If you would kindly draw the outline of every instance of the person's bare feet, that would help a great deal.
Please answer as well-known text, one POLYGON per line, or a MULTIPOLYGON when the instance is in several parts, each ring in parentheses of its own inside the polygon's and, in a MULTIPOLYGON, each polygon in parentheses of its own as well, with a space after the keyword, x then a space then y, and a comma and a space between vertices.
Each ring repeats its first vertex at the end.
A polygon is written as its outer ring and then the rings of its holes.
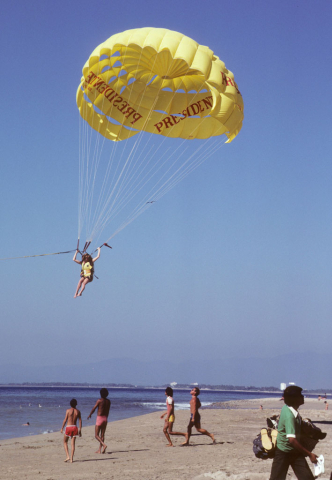
POLYGON ((99 449, 99 450, 94 453, 98 454, 101 454, 101 449, 99 449))
POLYGON ((69 461, 71 459, 69 457, 64 460, 65 463, 69 461))
POLYGON ((107 445, 105 445, 103 449, 102 454, 105 454, 107 447, 107 445))
POLYGON ((166 444, 167 447, 173 447, 174 446, 171 442, 170 444, 166 444))
POLYGON ((214 445, 216 444, 216 442, 215 438, 213 434, 211 434, 211 438, 214 445))

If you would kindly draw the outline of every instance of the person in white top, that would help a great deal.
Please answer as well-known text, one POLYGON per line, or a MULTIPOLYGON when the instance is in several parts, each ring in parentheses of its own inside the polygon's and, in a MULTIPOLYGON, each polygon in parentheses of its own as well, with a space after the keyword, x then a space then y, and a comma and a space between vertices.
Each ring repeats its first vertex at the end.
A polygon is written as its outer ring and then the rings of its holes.
POLYGON ((173 425, 175 421, 174 407, 173 390, 171 387, 166 387, 165 394, 167 397, 166 401, 167 411, 162 414, 160 418, 162 418, 166 415, 163 431, 168 441, 167 447, 172 447, 174 446, 171 440, 170 435, 181 435, 186 437, 186 433, 177 432, 173 432, 173 425))

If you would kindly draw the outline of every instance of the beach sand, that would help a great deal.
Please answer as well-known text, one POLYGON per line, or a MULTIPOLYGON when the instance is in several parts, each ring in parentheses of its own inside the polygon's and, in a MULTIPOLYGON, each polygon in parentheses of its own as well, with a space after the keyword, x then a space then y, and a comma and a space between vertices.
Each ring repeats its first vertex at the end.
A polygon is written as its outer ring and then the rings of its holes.
MULTIPOLYGON (((162 431, 163 423, 158 412, 133 418, 109 423, 106 433, 107 452, 102 456, 94 453, 99 446, 94 438, 94 427, 85 427, 83 422, 82 438, 77 438, 74 464, 64 463, 65 455, 62 442, 63 436, 60 432, 1 441, 0 456, 0 480, 38 480, 95 480, 99 479, 144 480, 260 480, 268 480, 271 468, 272 460, 260 460, 255 457, 252 450, 252 441, 262 428, 266 426, 266 418, 280 412, 284 402, 275 399, 256 399, 221 403, 214 408, 201 409, 202 427, 215 434, 217 444, 213 446, 210 437, 194 434, 191 438, 191 445, 187 447, 180 447, 185 437, 173 436, 174 448, 166 448, 167 441, 162 431), (262 403, 263 410, 258 409, 262 403)), ((332 468, 332 460, 330 455, 332 444, 332 411, 325 411, 324 403, 315 399, 306 399, 306 403, 300 409, 301 417, 309 418, 328 434, 325 440, 318 443, 314 453, 325 455, 325 474, 321 475, 320 480, 329 479, 332 468)), ((175 431, 185 431, 188 421, 189 411, 176 411, 175 431)), ((290 468, 289 480, 295 478, 290 468)))

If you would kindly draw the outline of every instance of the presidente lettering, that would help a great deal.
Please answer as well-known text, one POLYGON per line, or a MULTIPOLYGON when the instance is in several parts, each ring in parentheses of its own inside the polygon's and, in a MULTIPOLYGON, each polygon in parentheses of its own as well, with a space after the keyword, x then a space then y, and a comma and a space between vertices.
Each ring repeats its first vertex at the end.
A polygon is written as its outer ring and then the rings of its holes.
POLYGON ((234 80, 233 80, 229 77, 225 75, 225 73, 221 71, 222 80, 222 84, 226 86, 232 86, 236 88, 238 94, 239 92, 240 96, 241 94, 237 86, 237 85, 234 80))
POLYGON ((170 115, 166 117, 159 122, 154 125, 160 134, 163 128, 169 128, 173 126, 186 118, 197 115, 200 113, 212 108, 213 101, 212 96, 208 96, 190 105, 184 110, 180 113, 175 115, 170 115), (177 116, 181 114, 183 116, 177 116))
POLYGON ((100 94, 103 94, 106 99, 116 107, 128 120, 131 116, 131 124, 133 124, 143 117, 133 108, 101 78, 92 72, 85 78, 85 83, 83 86, 92 92, 92 87, 96 89, 100 94))

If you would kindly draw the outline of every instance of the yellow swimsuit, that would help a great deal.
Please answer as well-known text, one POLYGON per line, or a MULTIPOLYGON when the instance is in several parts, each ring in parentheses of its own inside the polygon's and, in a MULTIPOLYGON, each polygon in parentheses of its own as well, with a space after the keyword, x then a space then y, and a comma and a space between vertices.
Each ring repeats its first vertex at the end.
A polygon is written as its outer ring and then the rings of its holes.
POLYGON ((88 278, 91 277, 93 267, 92 266, 89 262, 84 262, 86 263, 82 263, 82 270, 83 276, 84 278, 88 278))

